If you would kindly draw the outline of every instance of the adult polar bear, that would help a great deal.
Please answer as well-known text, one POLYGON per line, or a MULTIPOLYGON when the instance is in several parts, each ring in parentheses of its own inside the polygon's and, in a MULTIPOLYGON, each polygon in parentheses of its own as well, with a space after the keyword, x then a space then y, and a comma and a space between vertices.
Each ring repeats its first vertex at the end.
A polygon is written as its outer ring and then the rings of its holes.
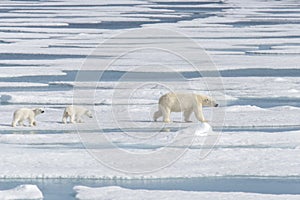
POLYGON ((14 112, 12 124, 13 128, 14 127, 18 124, 22 126, 24 126, 24 120, 28 120, 31 127, 36 125, 35 117, 40 114, 45 112, 44 111, 42 108, 36 108, 32 109, 28 108, 20 108, 14 112))
POLYGON ((190 122, 189 119, 192 112, 194 112, 195 116, 199 121, 203 122, 207 122, 203 116, 202 107, 203 106, 217 107, 218 105, 215 101, 215 100, 210 97, 204 95, 189 93, 176 93, 170 92, 160 97, 159 102, 159 107, 158 111, 155 112, 153 116, 154 122, 155 120, 156 122, 159 117, 163 116, 163 121, 167 123, 171 122, 170 121, 170 113, 173 112, 183 112, 184 114, 184 118, 185 122, 190 122))
POLYGON ((85 115, 89 117, 90 118, 92 118, 92 112, 85 108, 80 106, 70 105, 71 106, 67 106, 64 111, 63 116, 62 122, 65 124, 67 123, 67 119, 70 118, 70 122, 73 123, 78 122, 76 123, 81 123, 83 122, 82 117, 83 116, 85 115))

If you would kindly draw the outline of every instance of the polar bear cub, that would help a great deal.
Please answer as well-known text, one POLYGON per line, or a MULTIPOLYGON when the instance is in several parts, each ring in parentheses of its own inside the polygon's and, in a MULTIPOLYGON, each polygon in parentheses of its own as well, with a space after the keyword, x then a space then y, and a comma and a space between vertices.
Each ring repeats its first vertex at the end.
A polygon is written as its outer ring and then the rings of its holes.
POLYGON ((24 126, 24 120, 28 120, 31 127, 37 125, 35 119, 36 116, 40 114, 46 112, 41 108, 36 108, 32 109, 28 108, 21 108, 17 110, 16 110, 13 115, 13 119, 12 124, 13 127, 16 127, 17 124, 21 126, 24 126))
POLYGON ((92 114, 91 111, 83 107, 79 106, 70 105, 65 108, 63 115, 62 122, 66 124, 67 123, 67 119, 70 118, 70 122, 73 123, 77 122, 78 123, 83 123, 82 116, 89 116, 87 117, 92 118, 92 114))
POLYGON ((207 122, 203 116, 202 107, 203 106, 217 107, 218 105, 215 101, 215 100, 210 97, 204 95, 191 93, 177 93, 171 92, 161 96, 159 100, 158 111, 155 112, 153 116, 154 122, 155 120, 156 122, 159 117, 163 116, 163 121, 167 123, 171 122, 170 121, 170 113, 173 112, 183 112, 185 122, 190 122, 189 119, 192 112, 194 113, 196 118, 200 121, 203 122, 207 122))

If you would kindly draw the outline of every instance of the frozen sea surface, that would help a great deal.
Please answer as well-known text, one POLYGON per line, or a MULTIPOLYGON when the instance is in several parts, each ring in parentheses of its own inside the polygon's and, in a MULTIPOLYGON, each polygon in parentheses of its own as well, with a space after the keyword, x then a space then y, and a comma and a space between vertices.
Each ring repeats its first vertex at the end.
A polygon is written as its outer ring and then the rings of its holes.
MULTIPOLYGON (((179 191, 211 192, 207 194, 194 194, 202 197, 213 195, 219 198, 248 198, 299 199, 300 156, 300 120, 299 115, 300 103, 300 72, 299 3, 295 1, 231 0, 176 1, 162 0, 100 0, 16 1, 2 0, 0 6, 0 144, 1 150, 0 161, 0 189, 4 190, 27 184, 37 185, 46 199, 74 199, 77 194, 83 199, 88 197, 87 190, 92 194, 113 192, 123 194, 144 195, 146 189, 151 197, 160 194, 149 190, 171 190, 171 194, 182 198, 195 195, 179 191), (120 58, 117 63, 104 73, 100 85, 89 78, 102 74, 103 68, 92 64, 87 71, 80 71, 83 62, 101 42, 118 34, 132 29, 147 30, 146 28, 163 28, 183 33, 201 46, 206 52, 219 70, 224 90, 217 87, 209 91, 205 83, 214 81, 215 76, 205 69, 200 73, 177 57, 154 51, 142 51, 120 58), (159 171, 145 174, 127 174, 108 168, 88 153, 77 131, 96 137, 102 134, 121 151, 145 155, 165 149, 177 151, 186 150, 185 154, 173 164, 159 171), (173 122, 167 125, 152 122, 152 114, 157 108, 158 97, 167 92, 166 88, 147 83, 154 81, 185 91, 216 95, 220 108, 205 108, 204 113, 213 129, 207 132, 192 116, 193 123, 184 123, 180 114, 172 114, 173 122), (63 108, 72 103, 75 91, 82 92, 82 102, 86 102, 85 98, 92 94, 94 104, 86 104, 93 112, 95 119, 84 118, 86 123, 77 125, 61 123, 63 108), (10 127, 14 109, 25 107, 44 107, 46 113, 37 117, 38 127, 10 127), (114 106, 119 109, 117 116, 121 123, 116 126, 112 112, 114 106), (85 74, 87 79, 75 82, 78 71, 85 74), (214 148, 203 160, 199 158, 203 150, 214 148), (130 100, 119 95, 118 91, 132 95, 130 100), (75 193, 73 186, 105 187, 98 189, 78 187, 75 193), (214 116, 221 116, 225 113, 222 124, 214 116), (132 85, 142 85, 132 94, 132 85), (216 142, 208 145, 205 141, 217 138, 216 142), (161 64, 171 69, 163 73, 161 64), (136 77, 122 82, 124 76, 136 77), (261 196, 261 194, 274 195, 280 194, 284 196, 261 196), (130 109, 130 113, 125 113, 124 106, 130 109), (231 192, 260 193, 256 194, 243 194, 231 192), (110 188, 105 186, 119 186, 123 188, 110 188), (111 99, 117 92, 118 98, 111 99), (131 71, 135 66, 140 69, 131 71), (191 145, 185 141, 193 141, 191 145)), ((110 60, 116 52, 125 47, 113 42, 102 46, 97 55, 88 58, 98 60, 110 60)), ((109 157, 110 145, 91 141, 88 145, 109 157)), ((194 48, 186 51, 193 52, 194 48)))

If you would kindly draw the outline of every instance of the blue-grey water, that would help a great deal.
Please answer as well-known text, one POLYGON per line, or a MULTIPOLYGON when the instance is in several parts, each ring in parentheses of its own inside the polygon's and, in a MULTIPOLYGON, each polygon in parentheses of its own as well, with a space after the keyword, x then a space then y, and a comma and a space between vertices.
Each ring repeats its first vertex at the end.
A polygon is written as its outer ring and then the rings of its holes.
POLYGON ((91 187, 119 186, 124 188, 133 189, 162 190, 200 191, 213 192, 242 192, 268 194, 300 194, 300 177, 266 177, 268 178, 260 177, 208 177, 204 178, 179 178, 163 179, 131 180, 108 180, 76 179, 0 179, 0 190, 6 189, 10 189, 22 184, 36 184, 42 192, 46 200, 74 200, 75 194, 72 187, 79 185, 91 187))

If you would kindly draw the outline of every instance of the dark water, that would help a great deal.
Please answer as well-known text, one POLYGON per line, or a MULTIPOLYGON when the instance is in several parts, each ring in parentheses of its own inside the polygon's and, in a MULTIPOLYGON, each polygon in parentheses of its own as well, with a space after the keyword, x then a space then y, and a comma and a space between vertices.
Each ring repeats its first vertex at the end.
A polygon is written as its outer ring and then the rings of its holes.
MULTIPOLYGON (((214 132, 221 132, 219 131, 226 132, 257 132, 274 133, 300 130, 300 125, 276 125, 272 126, 221 126, 213 127, 214 132)), ((177 126, 165 126, 162 128, 143 128, 145 127, 139 128, 105 128, 97 130, 84 130, 84 132, 89 133, 109 134, 118 132, 119 133, 126 133, 131 132, 133 133, 138 132, 142 133, 165 132, 171 132, 175 133, 175 132, 193 125, 197 125, 197 122, 193 123, 189 123, 179 122, 177 126)), ((0 134, 72 134, 77 134, 77 130, 65 130, 61 129, 49 130, 27 130, 21 129, 23 130, 0 130, 0 134)), ((0 125, 5 126, 11 126, 8 124, 0 124, 0 125)), ((154 123, 151 121, 143 121, 146 123, 154 123)))
POLYGON ((260 177, 209 177, 205 178, 183 178, 161 179, 139 180, 102 180, 80 179, 4 179, 0 180, 0 190, 10 189, 22 184, 36 184, 42 192, 46 200, 68 200, 75 199, 75 192, 73 191, 73 187, 79 185, 93 187, 116 186, 132 189, 163 190, 199 191, 220 192, 243 192, 269 194, 300 194, 300 177, 289 177, 291 178, 281 177, 268 178, 260 177))
POLYGON ((83 70, 79 71, 75 70, 65 71, 66 75, 53 75, 33 76, 11 77, 4 77, 0 78, 0 82, 25 82, 42 83, 46 83, 58 81, 89 81, 93 80, 106 81, 120 81, 120 79, 126 75, 127 81, 157 81, 161 80, 166 81, 181 81, 185 79, 197 78, 204 77, 214 77, 218 76, 225 77, 300 77, 300 69, 278 69, 256 68, 250 69, 243 69, 221 70, 217 72, 202 71, 182 72, 175 73, 171 72, 134 72, 118 71, 114 71, 106 70, 108 71, 95 70, 85 71, 83 70), (80 72, 80 77, 85 77, 85 79, 80 80, 76 79, 76 78, 80 72))
POLYGON ((257 106, 261 108, 269 108, 281 106, 287 106, 300 107, 300 98, 293 97, 295 98, 289 97, 274 97, 270 98, 266 97, 252 98, 248 97, 250 98, 241 98, 237 100, 232 102, 228 102, 227 106, 236 105, 253 105, 257 106))

